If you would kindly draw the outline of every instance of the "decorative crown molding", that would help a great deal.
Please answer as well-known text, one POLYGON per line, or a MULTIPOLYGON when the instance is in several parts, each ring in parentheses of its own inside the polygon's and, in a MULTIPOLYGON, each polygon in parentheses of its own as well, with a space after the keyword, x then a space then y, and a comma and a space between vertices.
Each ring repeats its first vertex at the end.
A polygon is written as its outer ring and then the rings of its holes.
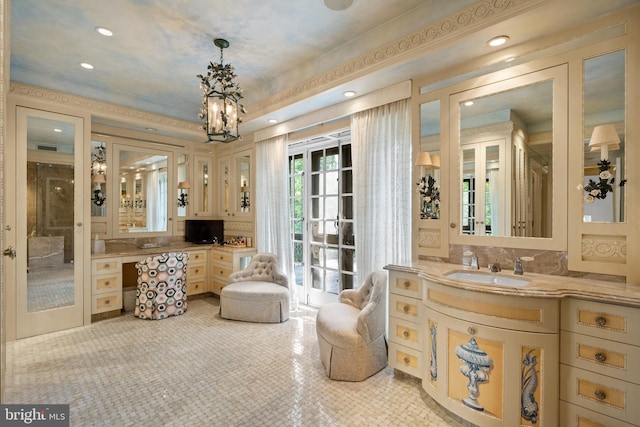
POLYGON ((199 123, 182 120, 166 116, 135 109, 129 108, 119 105, 65 93, 12 81, 10 84, 9 94, 52 104, 89 111, 91 115, 111 119, 139 124, 141 122, 156 125, 165 129, 172 129, 183 132, 187 131, 191 131, 200 138, 202 137, 202 128, 199 123))
POLYGON ((427 49, 452 38, 457 37, 481 25, 488 25, 529 8, 547 0, 482 0, 462 10, 402 37, 363 54, 349 61, 303 81, 298 84, 267 98, 255 103, 248 108, 252 117, 271 111, 293 102, 297 99, 307 98, 312 93, 319 93, 352 79, 392 61, 396 61, 399 57, 427 49))

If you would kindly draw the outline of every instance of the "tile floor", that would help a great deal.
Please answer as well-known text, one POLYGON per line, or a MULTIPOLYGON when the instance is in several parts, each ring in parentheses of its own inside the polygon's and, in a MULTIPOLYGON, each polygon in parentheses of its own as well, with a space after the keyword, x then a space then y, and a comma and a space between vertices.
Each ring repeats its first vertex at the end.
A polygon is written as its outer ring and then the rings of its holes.
POLYGON ((394 374, 389 367, 363 382, 355 383, 333 381, 326 378, 319 358, 315 332, 315 310, 302 308, 283 324, 256 324, 223 320, 218 315, 218 298, 210 297, 190 301, 187 314, 158 321, 139 320, 130 313, 83 327, 11 342, 7 346, 6 403, 69 403, 71 426, 442 426, 466 426, 443 410, 424 393, 418 381, 394 374))

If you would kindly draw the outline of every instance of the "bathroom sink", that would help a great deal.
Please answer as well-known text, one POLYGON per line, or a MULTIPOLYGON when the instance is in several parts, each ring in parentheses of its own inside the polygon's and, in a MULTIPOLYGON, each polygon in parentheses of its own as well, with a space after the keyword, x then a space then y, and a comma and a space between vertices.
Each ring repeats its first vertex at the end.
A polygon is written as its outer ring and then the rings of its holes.
POLYGON ((464 271, 455 271, 445 275, 447 277, 459 280, 468 281, 478 283, 501 285, 505 286, 518 287, 527 285, 529 281, 525 279, 510 277, 488 273, 464 271))

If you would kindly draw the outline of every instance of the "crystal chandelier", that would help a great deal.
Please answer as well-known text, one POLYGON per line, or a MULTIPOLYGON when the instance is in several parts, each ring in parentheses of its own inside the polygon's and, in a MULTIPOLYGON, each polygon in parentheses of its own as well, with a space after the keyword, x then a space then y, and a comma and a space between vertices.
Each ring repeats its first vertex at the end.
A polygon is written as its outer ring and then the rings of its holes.
POLYGON ((200 87, 203 91, 203 99, 199 117, 204 122, 203 127, 206 131, 208 136, 208 142, 219 142, 228 143, 241 138, 238 129, 238 125, 242 120, 238 112, 246 113, 245 107, 237 102, 243 97, 239 84, 234 81, 237 76, 234 68, 229 64, 223 65, 223 49, 229 47, 229 42, 224 39, 214 39, 214 45, 220 48, 220 63, 210 62, 206 75, 197 75, 201 80, 200 87))

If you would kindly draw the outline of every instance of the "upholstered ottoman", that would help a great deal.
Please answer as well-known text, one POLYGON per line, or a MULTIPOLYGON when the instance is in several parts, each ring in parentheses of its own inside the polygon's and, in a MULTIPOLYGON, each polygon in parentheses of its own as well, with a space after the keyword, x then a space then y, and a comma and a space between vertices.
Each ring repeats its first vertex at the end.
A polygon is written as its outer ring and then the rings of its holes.
POLYGON ((227 319, 266 323, 277 323, 286 321, 289 317, 289 289, 280 285, 268 282, 248 281, 227 284, 221 291, 220 304, 220 313, 222 317, 227 319))
POLYGON ((222 288, 220 296, 220 316, 226 319, 265 323, 277 323, 286 321, 289 317, 289 296, 288 279, 279 269, 276 256, 271 254, 261 253, 255 255, 245 269, 229 275, 229 284, 222 288))

